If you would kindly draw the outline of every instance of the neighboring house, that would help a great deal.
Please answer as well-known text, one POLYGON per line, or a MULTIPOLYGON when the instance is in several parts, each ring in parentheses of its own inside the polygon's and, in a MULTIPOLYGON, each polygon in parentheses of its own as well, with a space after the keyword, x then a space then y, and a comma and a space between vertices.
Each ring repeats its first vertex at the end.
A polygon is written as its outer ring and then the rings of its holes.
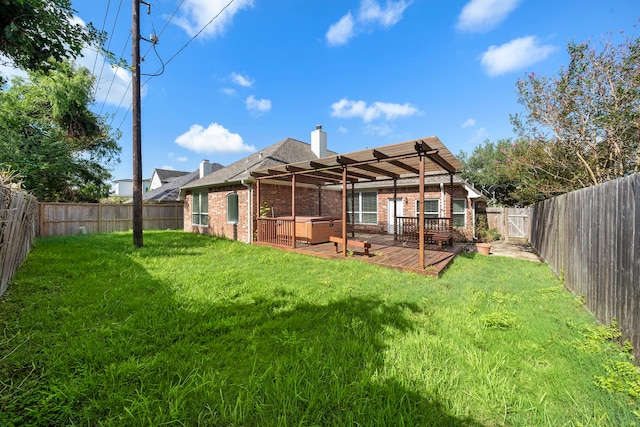
POLYGON ((189 174, 191 172, 185 171, 180 171, 165 169, 156 168, 153 172, 151 178, 150 183, 149 190, 153 190, 162 186, 182 176, 189 174))
POLYGON ((189 184, 194 181, 225 167, 217 163, 210 163, 209 160, 203 160, 198 170, 191 172, 184 172, 161 169, 155 169, 151 181, 151 190, 143 194, 143 202, 163 203, 170 202, 179 202, 180 188, 189 184), (162 186, 154 187, 154 183, 162 182, 162 186))
MULTIPOLYGON (((180 198, 185 200, 185 231, 211 234, 249 242, 253 241, 257 216, 288 217, 294 211, 296 217, 341 218, 342 192, 340 185, 320 186, 310 179, 306 180, 304 174, 299 174, 293 194, 291 179, 283 176, 281 170, 294 171, 299 167, 291 163, 323 164, 323 159, 337 154, 326 150, 326 134, 319 126, 311 135, 312 145, 292 139, 286 139, 214 173, 181 188, 180 198), (259 170, 263 177, 260 186, 256 186, 256 179, 250 172, 259 170), (271 169, 277 177, 265 176, 271 169)), ((419 208, 419 178, 415 177, 397 179, 395 187, 390 180, 376 180, 348 186, 348 219, 354 218, 355 230, 361 232, 394 234, 393 215, 415 217, 419 208)), ((427 173, 425 177, 424 208, 426 217, 448 217, 452 207, 454 224, 459 238, 474 238, 475 206, 486 198, 457 174, 427 173)), ((316 172, 321 176, 329 176, 329 172, 316 172)))
MULTIPOLYGON (((133 197, 133 179, 121 179, 119 180, 115 180, 112 186, 109 196, 129 197, 133 197)), ((143 193, 149 191, 150 179, 143 179, 142 183, 143 189, 143 193)))
MULTIPOLYGON (((254 170, 284 165, 301 161, 316 160, 336 153, 327 150, 326 134, 319 125, 312 133, 312 143, 310 144, 290 138, 285 139, 248 156, 222 169, 182 187, 180 193, 180 199, 185 201, 184 231, 216 235, 250 243, 253 239, 254 227, 254 218, 258 215, 259 209, 255 202, 255 179, 249 174, 254 170)), ((285 186, 274 186, 271 192, 263 194, 262 200, 268 200, 269 215, 290 215, 290 190, 285 186)), ((309 211, 317 199, 318 191, 315 187, 300 190, 297 202, 299 214, 317 214, 309 211)), ((335 191, 322 190, 322 194, 330 194, 333 198, 335 191)), ((339 204, 333 208, 333 213, 339 213, 339 204)))

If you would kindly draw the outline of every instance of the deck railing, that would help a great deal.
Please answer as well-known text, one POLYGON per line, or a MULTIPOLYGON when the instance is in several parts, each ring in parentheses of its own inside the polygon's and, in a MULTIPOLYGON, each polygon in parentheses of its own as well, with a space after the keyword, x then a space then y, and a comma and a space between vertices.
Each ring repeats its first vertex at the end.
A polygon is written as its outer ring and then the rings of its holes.
POLYGON ((295 223, 293 219, 286 219, 261 217, 257 219, 257 234, 256 238, 258 243, 264 243, 276 246, 291 247, 295 247, 294 237, 293 239, 295 223))
MULTIPOLYGON (((419 242, 419 217, 397 217, 396 220, 397 240, 401 242, 419 242)), ((452 218, 445 217, 425 218, 425 226, 426 240, 430 242, 430 235, 436 233, 451 232, 453 229, 453 222, 452 218)))

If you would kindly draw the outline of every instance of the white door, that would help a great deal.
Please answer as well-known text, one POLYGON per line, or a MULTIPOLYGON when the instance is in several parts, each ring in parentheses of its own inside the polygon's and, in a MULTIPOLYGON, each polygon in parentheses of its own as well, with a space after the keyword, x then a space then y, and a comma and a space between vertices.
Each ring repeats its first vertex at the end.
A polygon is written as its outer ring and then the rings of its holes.
MULTIPOLYGON (((388 201, 388 215, 387 226, 388 224, 387 230, 388 234, 394 234, 394 202, 396 207, 396 214, 398 217, 403 216, 403 202, 402 198, 395 198, 397 199, 390 198, 388 201)), ((398 229, 398 233, 402 232, 398 229)))

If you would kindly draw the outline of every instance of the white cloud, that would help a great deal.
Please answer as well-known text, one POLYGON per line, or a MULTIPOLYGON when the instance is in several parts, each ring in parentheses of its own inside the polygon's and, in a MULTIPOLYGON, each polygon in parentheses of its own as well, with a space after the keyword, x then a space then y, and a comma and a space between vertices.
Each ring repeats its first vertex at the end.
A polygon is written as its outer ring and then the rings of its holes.
POLYGON ((396 104, 380 102, 375 102, 373 106, 374 110, 378 110, 384 115, 387 120, 391 120, 395 119, 399 117, 404 117, 413 115, 419 112, 418 111, 417 108, 407 103, 400 105, 401 104, 396 104))
POLYGON ((212 123, 206 128, 198 124, 192 125, 187 132, 177 137, 175 142, 184 148, 200 153, 205 153, 209 154, 216 153, 227 153, 250 152, 255 151, 255 147, 245 144, 242 138, 239 134, 233 133, 217 123, 212 123))
POLYGON ((362 0, 358 12, 355 18, 350 11, 337 22, 331 25, 325 36, 328 44, 332 46, 337 46, 345 44, 352 38, 358 34, 371 30, 379 26, 385 28, 395 25, 402 19, 402 15, 411 2, 403 0, 397 1, 387 0, 383 8, 376 0, 362 0))
POLYGON ((488 133, 484 127, 482 127, 477 129, 474 133, 473 137, 471 138, 470 142, 475 144, 483 142, 488 137, 488 133))
POLYGON ((234 83, 239 85, 243 87, 251 87, 254 83, 254 81, 247 77, 237 73, 233 72, 231 75, 231 79, 234 83))
POLYGON ((486 32, 493 28, 503 21, 518 5, 521 0, 472 0, 466 4, 458 18, 457 28, 462 31, 481 32, 486 32))
POLYGON ((236 94, 236 90, 232 88, 223 88, 222 87, 221 92, 229 96, 235 96, 236 94))
POLYGON ((346 127, 342 126, 341 125, 338 129, 338 133, 344 134, 348 133, 348 129, 346 127))
POLYGON ((184 156, 182 156, 176 157, 175 153, 173 152, 169 152, 167 156, 170 160, 174 160, 182 163, 188 161, 188 158, 184 156))
POLYGON ((545 59, 556 50, 556 47, 551 45, 541 45, 535 36, 528 36, 513 40, 500 46, 490 46, 488 50, 481 55, 481 63, 484 68, 486 73, 490 76, 496 76, 521 69, 536 63, 545 59))
POLYGON ((370 135, 385 136, 390 135, 393 131, 393 129, 389 126, 385 124, 377 125, 372 124, 368 124, 364 129, 364 133, 370 135))
MULTIPOLYGON (((126 106, 131 104, 131 85, 132 77, 131 72, 127 69, 115 66, 109 63, 103 55, 94 48, 85 48, 81 51, 81 55, 75 61, 76 65, 84 67, 92 71, 96 79, 95 97, 97 103, 103 103, 118 107, 123 105, 126 106)), ((71 20, 72 23, 87 26, 81 18, 74 16, 71 20)), ((146 92, 146 87, 143 86, 141 89, 143 97, 146 92)))
POLYGON ((336 46, 344 44, 348 42, 350 38, 354 36, 354 21, 351 13, 349 13, 342 17, 338 22, 331 25, 325 36, 329 45, 336 46))
POLYGON ((266 99, 257 99, 252 95, 246 99, 246 108, 251 112, 261 114, 270 111, 272 106, 270 100, 266 99))
POLYGON ((410 5, 410 2, 404 1, 399 1, 393 2, 387 1, 386 5, 387 7, 383 9, 375 0, 362 0, 358 17, 360 22, 371 22, 376 23, 384 27, 389 27, 399 22, 405 9, 410 5))
MULTIPOLYGON (((90 49, 82 49, 83 57, 76 58, 76 64, 92 70, 96 78, 95 86, 97 85, 95 96, 97 102, 109 104, 117 107, 121 105, 126 106, 131 104, 131 85, 132 77, 131 72, 123 68, 113 66, 107 62, 105 58, 94 50, 90 49), (94 63, 96 64, 94 70, 94 63)), ((143 96, 146 91, 146 87, 141 88, 143 96)))
POLYGON ((463 123, 461 127, 464 128, 470 127, 474 127, 476 124, 476 120, 472 118, 469 118, 463 123))
POLYGON ((243 9, 253 7, 253 0, 235 0, 225 9, 223 8, 229 4, 229 0, 185 0, 180 9, 183 12, 172 21, 185 30, 189 36, 193 37, 202 30, 201 37, 212 37, 223 33, 232 22, 235 15, 243 9), (207 24, 212 21, 208 26, 207 24))
POLYGON ((397 104, 382 102, 375 102, 370 106, 364 101, 352 101, 344 98, 339 101, 332 104, 332 116, 342 118, 351 118, 356 117, 361 118, 366 124, 383 116, 387 120, 392 120, 401 117, 411 116, 419 113, 419 110, 414 106, 408 103, 402 104, 397 104))

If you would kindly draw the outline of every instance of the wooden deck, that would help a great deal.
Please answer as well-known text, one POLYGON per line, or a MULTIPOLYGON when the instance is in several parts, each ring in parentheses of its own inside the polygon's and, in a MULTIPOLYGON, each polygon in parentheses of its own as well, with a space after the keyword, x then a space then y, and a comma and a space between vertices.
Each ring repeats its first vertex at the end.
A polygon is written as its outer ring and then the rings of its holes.
MULTIPOLYGON (((419 268, 419 256, 418 245, 409 243, 405 244, 393 241, 393 236, 379 235, 356 235, 355 240, 365 240, 371 243, 370 256, 365 256, 363 250, 349 248, 347 259, 354 259, 396 269, 415 272, 421 274, 436 277, 452 262, 456 255, 462 251, 464 247, 457 245, 450 247, 445 246, 443 250, 439 250, 437 245, 426 245, 425 254, 425 269, 419 268)), ((339 245, 339 251, 336 255, 334 244, 329 242, 311 245, 307 244, 300 244, 295 249, 282 247, 276 248, 323 258, 345 259, 341 245, 339 245)))

